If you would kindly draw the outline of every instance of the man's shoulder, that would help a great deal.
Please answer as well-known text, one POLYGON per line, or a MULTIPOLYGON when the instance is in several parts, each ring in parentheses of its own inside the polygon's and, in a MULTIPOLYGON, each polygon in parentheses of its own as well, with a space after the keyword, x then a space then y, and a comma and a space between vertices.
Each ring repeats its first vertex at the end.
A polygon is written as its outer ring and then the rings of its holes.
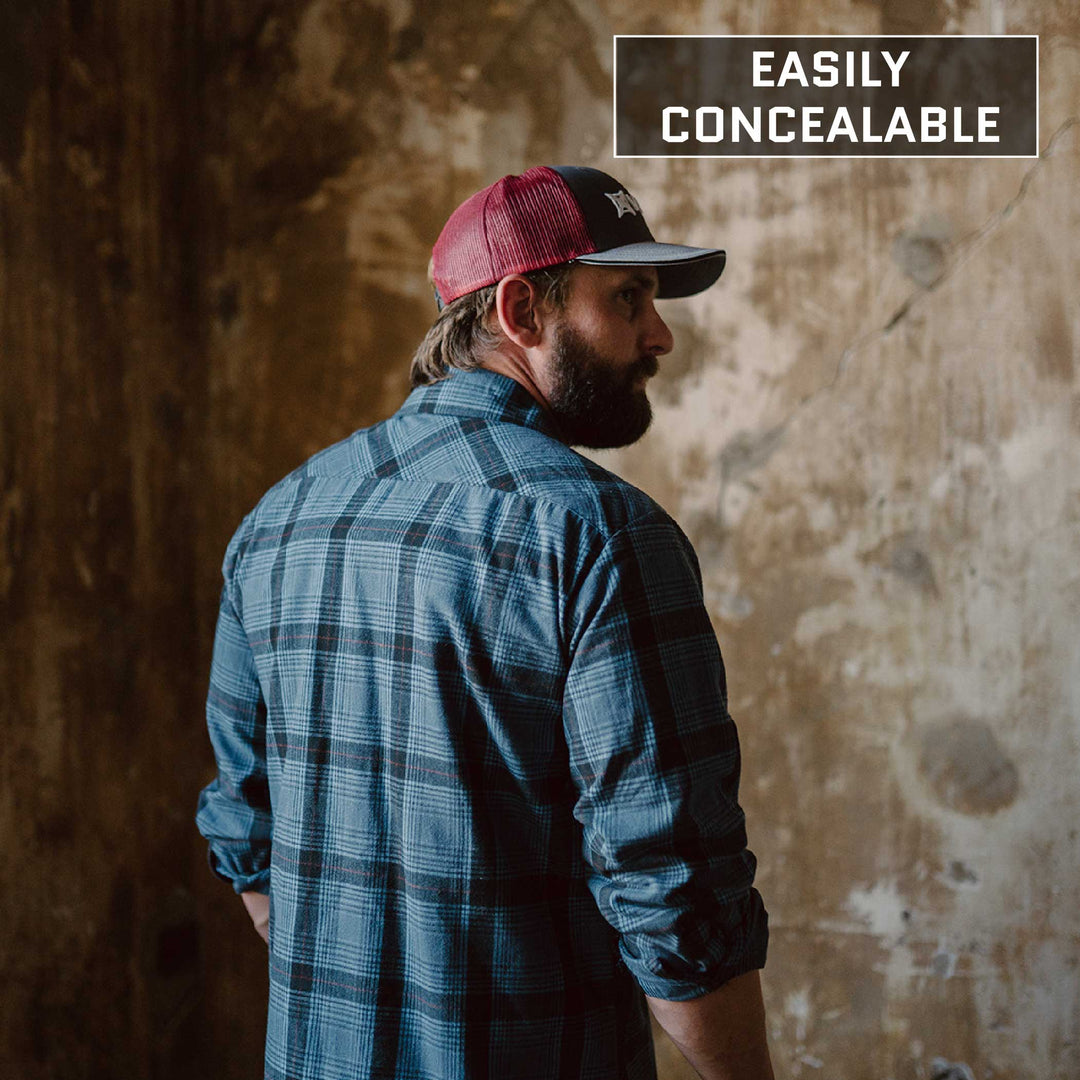
POLYGON ((316 452, 268 488, 243 517, 230 542, 226 558, 227 564, 237 551, 244 547, 257 526, 282 525, 296 512, 299 500, 306 499, 313 485, 322 479, 348 476, 354 478, 358 475, 357 449, 355 444, 357 432, 316 452))
POLYGON ((248 513, 234 535, 231 548, 244 547, 254 533, 269 533, 303 517, 342 510, 364 489, 398 485, 455 488, 492 501, 519 500, 530 504, 537 514, 581 526, 603 542, 624 529, 661 522, 679 530, 668 514, 653 498, 632 483, 541 430, 491 418, 464 420, 454 417, 394 417, 358 431, 317 452, 270 487, 248 513))

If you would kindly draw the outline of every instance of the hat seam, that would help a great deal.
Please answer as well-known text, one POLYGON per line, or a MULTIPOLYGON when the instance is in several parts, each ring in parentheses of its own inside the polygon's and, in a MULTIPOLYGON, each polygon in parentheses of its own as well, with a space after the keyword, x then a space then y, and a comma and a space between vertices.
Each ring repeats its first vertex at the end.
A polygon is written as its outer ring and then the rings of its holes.
POLYGON ((598 253, 597 244, 583 206, 577 196, 564 177, 556 170, 549 166, 542 166, 546 171, 554 177, 563 188, 575 207, 591 246, 591 250, 578 253, 572 256, 570 261, 577 259, 582 255, 598 253))
POLYGON ((488 260, 488 271, 486 276, 490 278, 495 274, 494 257, 492 250, 489 231, 488 206, 498 181, 487 188, 481 210, 481 218, 483 225, 483 236, 485 249, 488 260))

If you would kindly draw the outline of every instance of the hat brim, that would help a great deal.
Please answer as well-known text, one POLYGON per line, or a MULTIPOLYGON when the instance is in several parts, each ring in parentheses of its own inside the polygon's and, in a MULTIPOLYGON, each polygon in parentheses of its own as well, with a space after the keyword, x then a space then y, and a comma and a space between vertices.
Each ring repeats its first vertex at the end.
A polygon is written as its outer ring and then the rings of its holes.
POLYGON ((705 249, 654 242, 639 242, 599 252, 578 256, 576 262, 601 266, 655 266, 659 278, 658 298, 674 298, 694 295, 710 287, 720 277, 726 262, 726 252, 719 249, 705 249))

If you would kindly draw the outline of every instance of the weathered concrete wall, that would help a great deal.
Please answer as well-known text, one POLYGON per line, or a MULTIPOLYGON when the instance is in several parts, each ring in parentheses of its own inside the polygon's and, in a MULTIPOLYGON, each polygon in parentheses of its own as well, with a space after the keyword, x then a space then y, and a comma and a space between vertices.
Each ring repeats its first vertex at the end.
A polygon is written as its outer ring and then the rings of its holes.
POLYGON ((180 4, 161 10, 134 2, 113 4, 7 3, 0 8, 0 570, 0 707, 4 736, 0 756, 0 1075, 17 1077, 188 1076, 198 1043, 194 1012, 200 965, 189 806, 206 754, 195 719, 206 635, 205 612, 194 604, 201 511, 198 486, 204 471, 199 442, 205 364, 196 314, 199 285, 196 190, 188 182, 198 160, 198 56, 191 46, 191 13, 180 4))
MULTIPOLYGON (((718 289, 667 308, 679 345, 656 381, 657 423, 640 445, 605 459, 654 494, 682 521, 698 547, 745 746, 745 803, 774 932, 766 985, 779 1076, 932 1078, 935 1059, 968 1065, 974 1076, 1040 1080, 1080 1076, 1077 751, 1080 698, 1080 389, 1077 382, 1077 44, 1080 16, 1074 5, 808 4, 471 0, 452 8, 425 0, 282 0, 257 6, 228 0, 39 0, 0 8, 0 705, 4 727, 0 800, 0 1072, 23 1077, 251 1075, 257 1067, 265 1001, 263 960, 238 904, 207 872, 191 820, 194 796, 213 770, 200 715, 222 547, 238 519, 267 485, 318 447, 392 411, 405 394, 407 357, 434 313, 424 269, 439 224, 462 197, 500 175, 544 161, 578 161, 615 171, 643 201, 655 232, 727 247, 730 265, 718 289), (611 33, 1041 33, 1042 157, 1039 161, 612 162, 609 155, 611 33)), ((688 1075, 662 1044, 666 1077, 688 1075)))

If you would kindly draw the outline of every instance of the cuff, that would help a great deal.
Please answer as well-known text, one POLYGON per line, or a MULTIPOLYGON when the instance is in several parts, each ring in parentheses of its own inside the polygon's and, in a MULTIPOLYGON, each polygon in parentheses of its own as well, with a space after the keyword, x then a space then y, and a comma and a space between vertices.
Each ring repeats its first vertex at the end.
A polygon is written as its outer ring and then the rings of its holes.
POLYGON ((721 955, 692 960, 666 950, 649 955, 634 950, 626 935, 620 942, 620 951, 624 962, 647 996, 672 1001, 685 1001, 700 997, 718 988, 735 977, 765 966, 768 940, 768 916, 756 890, 751 890, 744 919, 734 934, 718 931, 715 938, 721 946, 725 939, 728 947, 716 949, 721 955))
POLYGON ((240 867, 236 859, 222 860, 212 846, 208 851, 208 864, 214 874, 231 885, 236 893, 255 892, 270 894, 270 868, 259 869, 240 867))

